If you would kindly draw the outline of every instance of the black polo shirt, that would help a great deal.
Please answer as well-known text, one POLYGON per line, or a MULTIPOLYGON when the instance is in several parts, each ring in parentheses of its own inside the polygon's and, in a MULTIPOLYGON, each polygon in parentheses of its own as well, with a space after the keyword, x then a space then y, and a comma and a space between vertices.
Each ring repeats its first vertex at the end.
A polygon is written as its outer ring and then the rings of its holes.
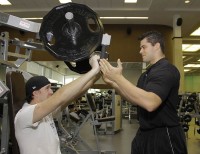
POLYGON ((154 64, 143 73, 139 78, 137 86, 149 92, 153 92, 154 93, 160 97, 162 101, 161 105, 154 111, 153 112, 149 112, 146 110, 140 107, 138 107, 138 116, 140 124, 140 128, 145 130, 147 129, 151 129, 159 127, 171 127, 179 125, 179 119, 178 117, 176 108, 179 101, 178 93, 180 78, 180 74, 178 70, 175 66, 171 64, 164 58, 154 64))

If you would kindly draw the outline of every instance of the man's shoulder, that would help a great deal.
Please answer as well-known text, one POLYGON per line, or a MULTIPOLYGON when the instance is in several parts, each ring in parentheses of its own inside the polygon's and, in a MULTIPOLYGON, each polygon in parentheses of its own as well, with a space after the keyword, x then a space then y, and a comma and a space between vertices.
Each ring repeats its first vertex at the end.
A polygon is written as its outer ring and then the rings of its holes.
POLYGON ((175 71, 179 72, 176 66, 171 63, 166 59, 163 59, 161 63, 159 64, 161 65, 158 65, 157 69, 162 69, 171 71, 175 71))
POLYGON ((32 109, 33 111, 36 105, 32 105, 27 103, 28 102, 25 102, 22 107, 17 113, 16 116, 20 116, 19 115, 28 113, 32 111, 32 109))

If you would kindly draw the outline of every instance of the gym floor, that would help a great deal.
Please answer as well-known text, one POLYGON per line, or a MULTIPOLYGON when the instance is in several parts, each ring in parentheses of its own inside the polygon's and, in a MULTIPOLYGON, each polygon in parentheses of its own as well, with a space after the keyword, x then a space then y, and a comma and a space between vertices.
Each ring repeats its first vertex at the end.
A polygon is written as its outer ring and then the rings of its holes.
MULTIPOLYGON (((130 124, 130 121, 127 119, 123 119, 122 122, 122 130, 117 133, 114 135, 99 135, 99 145, 101 150, 110 151, 116 151, 117 154, 130 154, 131 148, 130 150, 131 144, 131 142, 134 137, 139 126, 137 120, 132 120, 130 124)), ((196 130, 199 128, 192 123, 194 122, 191 122, 190 125, 189 130, 186 134, 187 138, 188 154, 199 154, 200 148, 200 134, 198 134, 196 130)), ((80 132, 82 138, 95 150, 96 148, 96 141, 94 136, 93 133, 92 125, 88 122, 87 122, 80 132)), ((83 148, 84 147, 79 146, 79 148, 83 148)))

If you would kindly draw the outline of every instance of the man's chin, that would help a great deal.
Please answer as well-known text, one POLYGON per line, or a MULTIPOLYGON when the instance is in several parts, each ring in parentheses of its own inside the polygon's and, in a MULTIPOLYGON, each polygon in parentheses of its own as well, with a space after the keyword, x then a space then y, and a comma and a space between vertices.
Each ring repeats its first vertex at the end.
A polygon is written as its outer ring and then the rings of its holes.
POLYGON ((143 58, 143 62, 147 62, 147 60, 143 58))

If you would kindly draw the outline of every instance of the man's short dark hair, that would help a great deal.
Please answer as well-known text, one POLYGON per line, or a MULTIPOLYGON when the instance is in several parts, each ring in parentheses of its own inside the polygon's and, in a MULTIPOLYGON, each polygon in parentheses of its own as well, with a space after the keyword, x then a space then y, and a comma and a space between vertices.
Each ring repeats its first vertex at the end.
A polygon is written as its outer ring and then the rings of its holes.
POLYGON ((153 46, 157 43, 159 43, 162 51, 164 54, 165 43, 164 42, 164 38, 162 34, 160 32, 156 31, 150 31, 148 32, 147 32, 141 35, 141 36, 137 39, 141 41, 142 40, 146 38, 148 42, 152 44, 153 46))

